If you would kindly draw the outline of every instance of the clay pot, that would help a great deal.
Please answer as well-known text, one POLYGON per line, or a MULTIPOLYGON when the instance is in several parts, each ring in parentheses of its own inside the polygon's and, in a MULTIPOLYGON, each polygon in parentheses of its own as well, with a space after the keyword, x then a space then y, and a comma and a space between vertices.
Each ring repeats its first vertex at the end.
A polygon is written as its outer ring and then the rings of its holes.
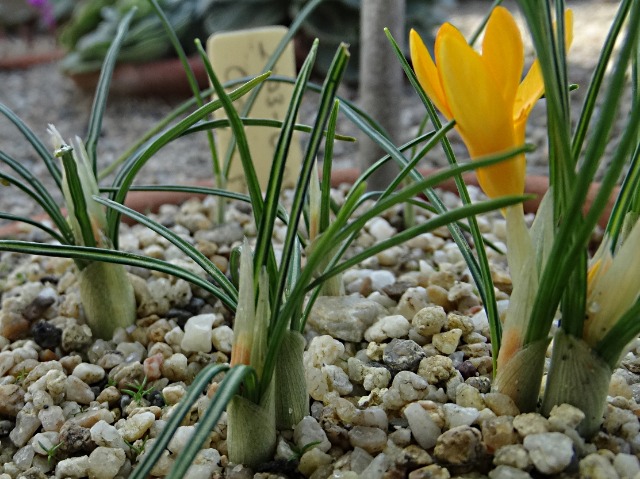
MULTIPOLYGON (((201 198, 205 195, 175 192, 152 192, 132 191, 127 196, 125 203, 128 207, 140 212, 157 212, 160 206, 164 204, 181 204, 191 198, 201 198)), ((548 188, 548 178, 544 176, 531 176, 526 178, 525 192, 537 197, 524 203, 525 212, 536 212, 541 199, 548 188)), ((359 171, 356 167, 333 171, 331 182, 333 187, 346 183, 353 184, 359 175, 359 171)), ((600 220, 600 226, 605 227, 609 217, 619 188, 616 187, 600 220)), ((19 233, 21 224, 10 224, 0 228, 0 238, 14 235, 19 233)), ((593 184, 589 191, 585 211, 589 208, 598 190, 598 184, 593 184)), ((462 176, 466 184, 478 186, 477 178, 474 173, 467 173, 462 176)), ((438 186, 442 189, 453 192, 457 192, 454 180, 448 180, 438 186)), ((196 186, 212 186, 212 181, 197 181, 196 186)), ((421 173, 426 176, 433 173, 435 169, 422 169, 421 173)), ((131 219, 123 216, 123 221, 129 224, 133 223, 131 219)), ((35 219, 42 220, 47 219, 47 215, 40 215, 35 219)))
MULTIPOLYGON (((184 69, 180 60, 176 58, 171 58, 142 64, 138 63, 119 63, 114 70, 110 87, 110 93, 124 95, 145 96, 149 95, 164 97, 173 96, 182 97, 191 95, 191 90, 184 69)), ((98 81, 100 72, 88 72, 69 75, 79 88, 86 91, 94 91, 98 81)), ((200 57, 189 57, 189 64, 201 89, 208 87, 208 76, 200 57)))

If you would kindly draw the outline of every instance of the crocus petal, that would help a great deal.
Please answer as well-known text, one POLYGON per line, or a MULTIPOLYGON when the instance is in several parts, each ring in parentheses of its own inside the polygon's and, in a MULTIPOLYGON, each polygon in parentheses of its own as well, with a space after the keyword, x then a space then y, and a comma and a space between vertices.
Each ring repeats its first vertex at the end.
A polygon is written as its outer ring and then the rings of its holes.
POLYGON ((524 49, 520 32, 514 19, 506 8, 498 6, 493 10, 487 24, 482 47, 482 57, 493 76, 497 85, 500 85, 503 96, 507 104, 513 104, 521 78, 524 62, 524 49))
POLYGON ((437 68, 427 48, 418 33, 413 28, 410 32, 410 53, 415 73, 423 89, 439 111, 449 120, 453 117, 446 101, 437 68))
POLYGON ((516 133, 516 138, 523 142, 524 138, 526 121, 531 110, 537 101, 544 94, 544 85, 539 63, 537 58, 533 63, 529 71, 520 85, 517 91, 513 108, 513 114, 516 133))
POLYGON ((597 344, 624 313, 637 301, 640 289, 640 255, 637 254, 640 243, 640 221, 634 225, 626 240, 609 263, 606 254, 602 259, 606 262, 599 266, 599 270, 592 274, 587 301, 587 309, 588 317, 585 324, 583 337, 588 344, 593 345, 597 344))
MULTIPOLYGON (((456 35, 444 35, 436 45, 436 57, 443 87, 453 116, 456 120, 456 128, 461 135, 473 159, 506 151, 516 146, 511 104, 506 104, 500 89, 479 54, 472 49, 463 38, 456 35)), ((511 194, 521 194, 524 188, 525 161, 523 154, 515 158, 477 171, 479 183, 486 194, 491 198, 511 194)))
MULTIPOLYGON (((537 58, 533 63, 529 71, 518 88, 514 105, 514 120, 516 124, 516 137, 524 139, 524 129, 527 118, 536 101, 544 94, 544 87, 543 78, 537 58)), ((569 49, 573 40, 573 10, 567 9, 565 13, 565 49, 569 49)))

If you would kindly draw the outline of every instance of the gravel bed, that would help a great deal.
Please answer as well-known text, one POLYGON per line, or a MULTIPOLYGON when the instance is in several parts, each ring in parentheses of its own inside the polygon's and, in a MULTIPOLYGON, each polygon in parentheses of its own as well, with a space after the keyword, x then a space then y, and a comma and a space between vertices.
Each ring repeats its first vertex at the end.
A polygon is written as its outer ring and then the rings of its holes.
MULTIPOLYGON (((553 409, 548 419, 536 413, 521 414, 509 397, 491 391, 492 360, 488 324, 462 255, 442 228, 380 253, 344 275, 345 297, 320 297, 307 324, 304 366, 311 402, 310 413, 291 431, 281 431, 274 460, 254 471, 228 462, 225 415, 210 435, 191 470, 189 478, 265 479, 270 477, 349 478, 549 477, 640 478, 640 406, 639 343, 634 345, 612 377, 602 429, 587 441, 575 431, 584 414, 568 404, 553 409)), ((184 281, 138 268, 129 268, 138 306, 136 326, 117 330, 111 341, 96 340, 84 322, 74 264, 68 260, 3 254, 0 282, 0 479, 36 478, 125 478, 159 433, 195 375, 207 364, 228 362, 233 340, 233 318, 216 300, 184 281), (146 381, 144 397, 133 399, 123 391, 146 381)), ((214 226, 215 202, 210 199, 163 207, 157 219, 192 243, 226 272, 231 248, 257 231, 247 207, 233 204, 226 210, 226 225, 214 226)), ((121 230, 121 249, 189 265, 183 254, 156 234, 138 225, 121 230)), ((166 476, 210 399, 204 392, 151 474, 155 477, 166 476)), ((388 238, 402 228, 401 208, 370 221, 352 246, 357 250, 388 238)), ((504 257, 489 251, 500 308, 506 308, 511 287, 504 257)), ((479 219, 486 238, 504 247, 506 225, 498 213, 479 219)), ((455 206, 457 198, 443 192, 444 203, 455 206)), ((274 233, 276 249, 283 234, 274 233)), ((344 191, 333 192, 338 201, 344 191)))
MULTIPOLYGON (((54 62, 23 70, 0 70, 0 102, 4 103, 20 117, 48 144, 47 125, 53 123, 65 138, 85 134, 92 101, 91 95, 78 89, 71 80, 60 72, 54 62)), ((176 98, 138 98, 121 96, 109 98, 99 146, 99 166, 103 167, 111 163, 131 145, 154 123, 165 115, 181 101, 176 98)), ((205 135, 199 135, 177 141, 163 149, 140 172, 137 180, 139 184, 185 183, 212 177, 212 169, 205 135)), ((615 1, 582 0, 568 3, 575 11, 575 39, 571 52, 571 81, 583 87, 587 83, 617 5, 615 1)), ((56 190, 42 163, 3 116, 0 120, 0 148, 27 166, 51 191, 56 190)), ((545 115, 542 101, 533 111, 529 124, 528 140, 538 146, 537 151, 527 156, 530 174, 546 174, 545 127, 545 115)), ((401 106, 404 136, 397 141, 402 142, 413 137, 424 114, 423 107, 409 86, 404 85, 405 95, 401 106)), ((462 1, 451 13, 451 21, 465 32, 473 32, 486 10, 487 1, 462 1)), ((7 188, 0 188, 0 210, 29 215, 40 211, 30 199, 7 188)), ((339 143, 335 147, 335 167, 340 168, 356 166, 357 145, 339 143)), ((302 110, 301 116, 302 122, 311 123, 315 113, 315 95, 310 95, 302 110)), ((433 151, 424 161, 425 165, 442 166, 447 163, 440 151, 433 151)), ((580 107, 586 88, 580 88, 571 95, 571 105, 575 112, 580 107)), ((454 148, 460 159, 467 158, 466 150, 455 134, 451 134, 454 148)), ((345 119, 341 119, 338 129, 341 133, 357 135, 357 130, 345 119)), ((18 50, 14 40, 0 38, 0 47, 13 54, 18 50)), ((355 88, 344 86, 339 93, 345 97, 357 100, 355 88)), ((35 41, 34 48, 46 48, 41 39, 35 41)), ((621 126, 618 122, 614 128, 614 137, 620 133, 621 126)), ((608 148, 608 152, 615 145, 615 141, 608 148)))

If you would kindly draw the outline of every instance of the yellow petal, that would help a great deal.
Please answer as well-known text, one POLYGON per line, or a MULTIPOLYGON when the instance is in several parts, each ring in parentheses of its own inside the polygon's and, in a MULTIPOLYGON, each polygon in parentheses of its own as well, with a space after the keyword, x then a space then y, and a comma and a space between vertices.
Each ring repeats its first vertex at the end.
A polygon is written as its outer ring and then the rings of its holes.
MULTIPOLYGON (((533 63, 529 71, 520 85, 517 91, 514 107, 514 120, 516 123, 517 138, 524 138, 524 127, 528 116, 535 103, 544 94, 544 89, 543 78, 537 58, 533 63)), ((573 12, 569 8, 565 13, 565 49, 569 49, 573 40, 573 12)))
POLYGON ((452 118, 451 113, 446 101, 436 66, 427 48, 418 33, 413 28, 410 32, 410 53, 415 73, 422 87, 437 109, 449 120, 452 118))
POLYGON ((482 47, 482 57, 495 80, 496 84, 500 85, 503 96, 507 104, 513 104, 521 79, 524 62, 524 49, 519 28, 510 13, 506 8, 498 6, 493 11, 488 21, 482 47))
MULTIPOLYGON (((479 54, 468 45, 463 37, 455 35, 443 35, 436 44, 436 55, 442 85, 452 113, 456 121, 456 128, 461 135, 473 159, 502 152, 516 146, 511 104, 507 105, 500 90, 501 86, 497 84, 479 54)), ((524 186, 525 162, 523 154, 515 158, 490 167, 482 168, 477 171, 479 182, 485 193, 491 197, 522 193, 524 186)))

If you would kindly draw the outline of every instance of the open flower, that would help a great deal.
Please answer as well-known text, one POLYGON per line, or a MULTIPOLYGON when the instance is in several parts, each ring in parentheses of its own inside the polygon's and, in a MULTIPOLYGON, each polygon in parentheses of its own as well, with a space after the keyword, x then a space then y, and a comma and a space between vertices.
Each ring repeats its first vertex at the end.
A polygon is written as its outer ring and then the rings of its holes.
MULTIPOLYGON (((467 42, 461 33, 449 23, 443 25, 436 36, 435 49, 435 63, 417 32, 412 30, 410 34, 410 51, 415 71, 420 83, 431 100, 448 120, 455 119, 456 127, 467 147, 472 159, 503 152, 524 144, 525 127, 528 116, 533 106, 543 93, 544 89, 541 73, 537 60, 532 66, 525 78, 521 81, 524 62, 524 52, 521 34, 511 14, 503 7, 496 7, 489 18, 483 40, 481 53, 476 52, 467 42)), ((524 191, 525 156, 521 154, 504 162, 477 170, 478 180, 485 193, 492 198, 505 195, 520 194, 524 191)), ((572 13, 567 11, 567 33, 572 31, 572 13)))

